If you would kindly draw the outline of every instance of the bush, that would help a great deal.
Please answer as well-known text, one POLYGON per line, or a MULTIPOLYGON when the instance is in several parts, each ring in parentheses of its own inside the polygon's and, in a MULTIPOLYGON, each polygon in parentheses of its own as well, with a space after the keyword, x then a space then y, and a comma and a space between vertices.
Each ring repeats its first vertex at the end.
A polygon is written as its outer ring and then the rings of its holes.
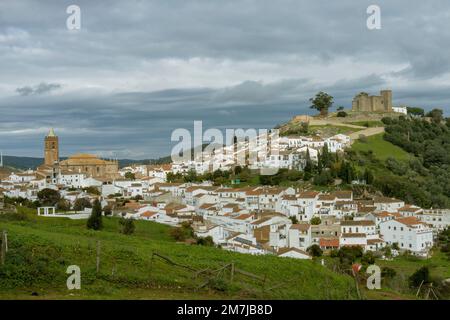
POLYGON ((340 111, 337 113, 337 117, 346 117, 349 115, 344 111, 340 111))
POLYGON ((210 236, 206 236, 208 237, 202 237, 197 239, 197 245, 210 246, 214 246, 214 242, 212 237, 210 236))
POLYGON ((90 208, 92 207, 91 203, 88 198, 78 198, 77 200, 76 198, 73 208, 76 211, 82 211, 86 208, 90 208))
POLYGON ((321 248, 316 244, 314 244, 307 248, 307 251, 310 255, 314 257, 318 257, 322 256, 323 252, 321 248))
POLYGON ((120 233, 127 235, 130 235, 134 233, 135 229, 134 220, 130 218, 129 219, 125 218, 120 218, 119 222, 120 228, 120 233))
POLYGON ((87 221, 87 228, 90 229, 97 230, 101 230, 103 226, 102 219, 102 211, 100 201, 96 199, 93 206, 92 212, 90 216, 87 221))
POLYGON ((313 225, 320 225, 321 221, 320 217, 313 217, 312 219, 311 217, 310 224, 313 225))
POLYGON ((361 262, 365 264, 371 265, 375 263, 375 258, 372 252, 370 251, 369 251, 362 255, 361 262))
POLYGON ((40 202, 43 206, 55 206, 60 199, 60 195, 58 191, 52 189, 46 188, 44 189, 43 189, 37 193, 37 196, 40 202))
POLYGON ((383 267, 381 271, 381 276, 384 278, 394 278, 396 275, 396 271, 393 269, 389 267, 383 267))
POLYGON ((103 211, 105 216, 109 216, 112 215, 112 210, 111 206, 107 205, 103 208, 103 211))
POLYGON ((409 285, 414 288, 419 287, 422 282, 425 283, 429 283, 430 281, 430 276, 428 267, 424 266, 414 272, 409 278, 409 285))

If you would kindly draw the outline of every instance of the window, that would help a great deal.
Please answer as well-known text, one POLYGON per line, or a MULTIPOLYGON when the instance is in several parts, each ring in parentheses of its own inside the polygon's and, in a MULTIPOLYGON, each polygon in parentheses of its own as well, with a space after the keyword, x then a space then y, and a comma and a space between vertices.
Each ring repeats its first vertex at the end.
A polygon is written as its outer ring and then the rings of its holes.
POLYGON ((403 227, 401 227, 401 231, 403 231, 403 227))

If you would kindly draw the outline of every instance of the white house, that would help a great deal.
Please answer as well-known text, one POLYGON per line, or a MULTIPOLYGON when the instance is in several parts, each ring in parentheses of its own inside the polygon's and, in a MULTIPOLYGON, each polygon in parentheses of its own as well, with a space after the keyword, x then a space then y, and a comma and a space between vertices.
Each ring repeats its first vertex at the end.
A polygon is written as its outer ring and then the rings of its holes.
POLYGON ((399 218, 380 223, 380 233, 385 241, 389 244, 397 243, 400 249, 407 250, 417 253, 426 253, 433 245, 433 230, 426 224, 415 217, 405 217, 403 218, 399 218))

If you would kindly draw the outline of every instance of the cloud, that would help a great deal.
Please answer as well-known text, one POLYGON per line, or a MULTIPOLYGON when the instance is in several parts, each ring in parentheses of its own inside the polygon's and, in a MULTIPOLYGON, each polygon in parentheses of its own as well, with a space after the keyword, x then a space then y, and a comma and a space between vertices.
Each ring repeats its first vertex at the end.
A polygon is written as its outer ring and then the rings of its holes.
POLYGON ((81 151, 124 154, 131 158, 152 157, 170 153, 170 132, 176 128, 191 128, 193 120, 203 120, 205 127, 245 127, 266 128, 287 120, 294 115, 309 112, 309 98, 319 91, 326 91, 335 97, 335 105, 349 106, 353 95, 361 91, 377 94, 381 88, 393 89, 395 103, 426 107, 441 107, 448 111, 450 106, 450 7, 447 0, 434 0, 432 6, 421 0, 378 1, 381 11, 382 26, 381 30, 369 31, 366 26, 366 8, 373 3, 369 0, 345 0, 330 2, 306 0, 247 0, 207 1, 203 0, 127 1, 111 0, 106 4, 99 1, 80 0, 76 2, 81 9, 81 31, 68 31, 65 23, 67 2, 22 0, 18 1, 0 1, 0 138, 0 148, 10 150, 10 154, 42 155, 42 140, 39 133, 53 126, 61 137, 62 152, 66 155, 81 151))
POLYGON ((17 88, 16 91, 20 95, 22 96, 37 95, 45 94, 50 92, 61 88, 61 84, 51 83, 45 83, 43 82, 33 87, 29 86, 26 86, 17 88))

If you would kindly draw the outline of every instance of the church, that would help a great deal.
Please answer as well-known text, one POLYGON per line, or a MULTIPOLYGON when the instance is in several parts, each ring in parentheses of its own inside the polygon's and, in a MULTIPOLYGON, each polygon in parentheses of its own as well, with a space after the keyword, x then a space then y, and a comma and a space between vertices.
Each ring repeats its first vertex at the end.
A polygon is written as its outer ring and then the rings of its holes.
POLYGON ((59 154, 59 140, 52 128, 44 140, 44 164, 40 166, 38 170, 52 170, 54 173, 63 171, 66 172, 83 173, 91 177, 96 178, 113 179, 119 176, 118 172, 119 170, 119 166, 118 161, 110 161, 101 159, 94 155, 88 154, 76 154, 71 156, 64 160, 60 161, 59 154))

